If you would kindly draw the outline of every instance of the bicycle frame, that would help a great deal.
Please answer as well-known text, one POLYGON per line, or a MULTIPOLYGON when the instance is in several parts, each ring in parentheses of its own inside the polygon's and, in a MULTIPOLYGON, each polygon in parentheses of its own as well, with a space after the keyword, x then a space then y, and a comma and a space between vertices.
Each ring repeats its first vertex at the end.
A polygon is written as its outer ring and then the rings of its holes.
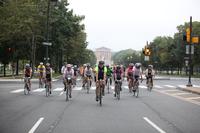
POLYGON ((29 83, 30 77, 24 77, 24 92, 25 96, 27 93, 28 95, 30 90, 28 89, 30 89, 29 86, 30 88, 29 83))

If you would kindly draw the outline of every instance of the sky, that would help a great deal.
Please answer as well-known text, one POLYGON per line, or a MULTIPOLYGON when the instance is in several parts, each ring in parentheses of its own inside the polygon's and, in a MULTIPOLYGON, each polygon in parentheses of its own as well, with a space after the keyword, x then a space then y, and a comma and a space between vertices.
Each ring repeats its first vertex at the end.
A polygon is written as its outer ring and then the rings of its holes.
POLYGON ((189 21, 191 15, 194 22, 195 21, 200 21, 200 0, 69 0, 69 8, 73 9, 75 14, 80 15, 85 15, 85 20, 81 23, 85 24, 85 30, 87 34, 87 42, 89 43, 88 48, 94 50, 100 47, 105 47, 110 48, 114 52, 130 48, 136 50, 141 50, 145 46, 147 41, 150 42, 157 36, 173 36, 177 31, 176 27, 189 21))

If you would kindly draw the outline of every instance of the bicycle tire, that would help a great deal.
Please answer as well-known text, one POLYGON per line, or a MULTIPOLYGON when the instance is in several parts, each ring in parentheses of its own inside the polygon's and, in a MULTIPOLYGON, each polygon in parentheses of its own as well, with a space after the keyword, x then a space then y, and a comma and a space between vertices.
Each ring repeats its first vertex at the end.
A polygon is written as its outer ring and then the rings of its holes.
POLYGON ((100 85, 100 89, 99 102, 100 106, 102 106, 102 87, 100 85))
POLYGON ((120 100, 120 86, 118 82, 117 85, 118 83, 117 88, 117 99, 120 100))
POLYGON ((69 91, 68 93, 69 89, 69 85, 67 85, 66 90, 66 101, 70 100, 69 99, 69 93, 68 95, 69 91))
POLYGON ((87 92, 89 95, 90 84, 90 80, 88 80, 87 83, 87 92))
POLYGON ((50 96, 49 95, 49 85, 47 85, 45 86, 46 90, 46 97, 50 96))

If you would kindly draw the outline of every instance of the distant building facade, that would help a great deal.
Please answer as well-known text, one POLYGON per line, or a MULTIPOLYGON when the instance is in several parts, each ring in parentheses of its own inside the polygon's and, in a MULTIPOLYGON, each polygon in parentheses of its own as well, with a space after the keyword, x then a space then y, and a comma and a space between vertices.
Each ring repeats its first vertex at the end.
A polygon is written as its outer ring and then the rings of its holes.
POLYGON ((104 47, 99 47, 101 48, 97 48, 95 51, 95 53, 97 60, 97 65, 99 61, 102 60, 106 63, 104 64, 108 64, 111 65, 112 64, 111 55, 112 57, 111 49, 104 47))

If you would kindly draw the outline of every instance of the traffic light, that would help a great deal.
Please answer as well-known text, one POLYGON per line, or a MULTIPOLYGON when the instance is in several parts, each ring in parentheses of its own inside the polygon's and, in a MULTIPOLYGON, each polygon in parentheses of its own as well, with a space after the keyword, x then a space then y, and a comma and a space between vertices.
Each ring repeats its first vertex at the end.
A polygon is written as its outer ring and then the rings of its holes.
POLYGON ((189 44, 190 42, 190 28, 187 28, 186 31, 186 40, 189 44))
POLYGON ((186 33, 184 31, 183 36, 183 41, 186 41, 187 39, 186 33))
POLYGON ((146 56, 150 56, 151 54, 150 48, 146 48, 145 50, 145 54, 146 56))

